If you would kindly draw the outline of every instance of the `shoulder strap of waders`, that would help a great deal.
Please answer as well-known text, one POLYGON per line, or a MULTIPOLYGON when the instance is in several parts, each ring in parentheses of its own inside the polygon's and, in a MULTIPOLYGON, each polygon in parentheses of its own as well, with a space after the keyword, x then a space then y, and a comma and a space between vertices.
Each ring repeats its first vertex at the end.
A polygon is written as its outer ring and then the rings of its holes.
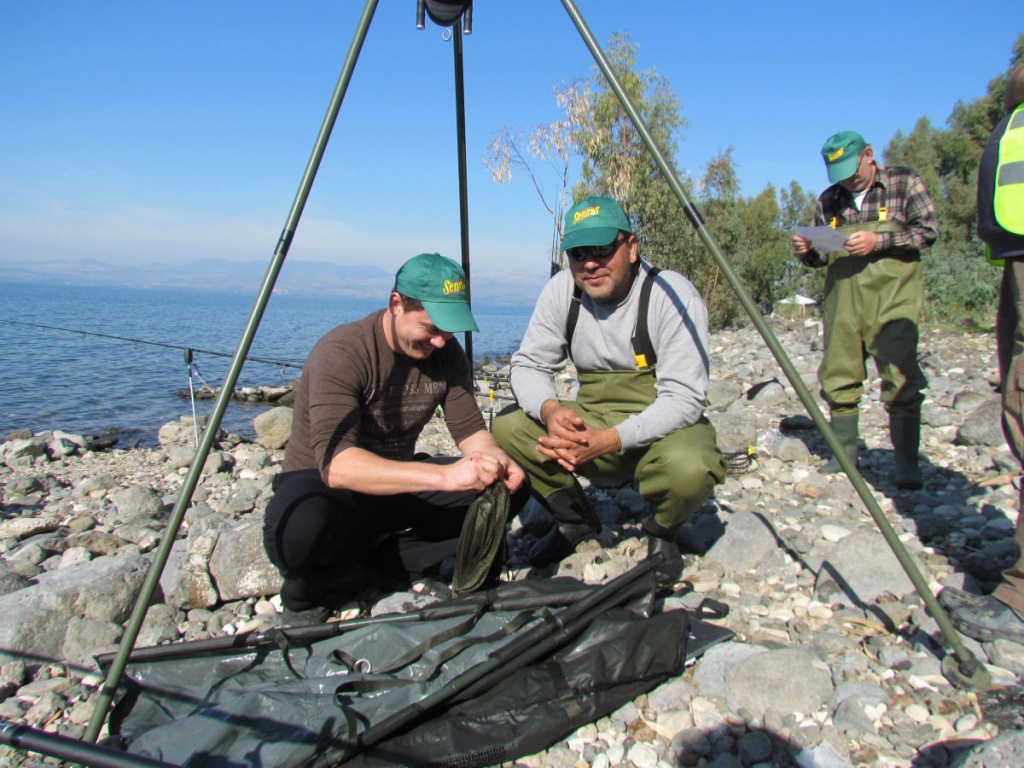
POLYGON ((570 361, 572 358, 571 346, 576 325, 578 321, 581 303, 582 291, 579 285, 574 285, 573 294, 566 322, 565 334, 567 353, 570 361))
MULTIPOLYGON (((648 326, 648 314, 651 292, 655 278, 662 269, 653 266, 648 272, 642 285, 637 323, 633 337, 631 341, 638 369, 647 370, 655 367, 656 357, 650 338, 648 326)), ((577 285, 574 289, 567 319, 565 335, 568 354, 571 360, 571 345, 579 314, 582 294, 582 289, 577 285)))
POLYGON ((657 357, 649 333, 648 320, 650 297, 655 278, 661 270, 657 267, 652 267, 648 272, 642 286, 636 327, 631 341, 638 370, 649 370, 655 368, 657 357))

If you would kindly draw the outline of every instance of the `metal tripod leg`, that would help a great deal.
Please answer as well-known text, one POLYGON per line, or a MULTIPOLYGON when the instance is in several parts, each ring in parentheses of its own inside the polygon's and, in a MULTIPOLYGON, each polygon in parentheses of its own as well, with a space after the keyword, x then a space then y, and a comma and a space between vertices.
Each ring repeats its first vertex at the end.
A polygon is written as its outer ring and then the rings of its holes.
POLYGON ((116 657, 99 692, 96 706, 83 739, 95 742, 99 734, 144 619, 147 610, 196 487, 213 442, 285 259, 318 169, 371 21, 379 0, 367 0, 356 32, 343 65, 342 70, 280 238, 217 399, 201 443, 192 461, 142 588, 120 643, 116 657))
POLYGON ((576 7, 574 0, 562 0, 562 3, 601 70, 697 232, 736 294, 745 310, 783 370, 815 424, 824 436, 893 552, 915 587, 954 653, 955 662, 947 656, 943 669, 951 683, 964 688, 981 691, 991 686, 991 679, 984 667, 968 650, 884 515, 853 462, 847 456, 834 432, 776 337, 764 320, 743 286, 734 270, 715 242, 696 208, 688 198, 674 171, 654 141, 645 123, 612 69, 606 57, 576 7))

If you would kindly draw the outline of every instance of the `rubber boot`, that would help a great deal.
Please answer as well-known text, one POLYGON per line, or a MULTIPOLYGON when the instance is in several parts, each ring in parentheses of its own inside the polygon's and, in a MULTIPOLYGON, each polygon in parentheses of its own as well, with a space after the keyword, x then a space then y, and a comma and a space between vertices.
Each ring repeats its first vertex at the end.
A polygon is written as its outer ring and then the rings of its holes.
POLYGON ((920 422, 920 414, 902 415, 890 414, 890 436, 894 451, 894 460, 895 464, 894 481, 899 490, 915 490, 923 488, 923 481, 919 466, 920 422))
POLYGON ((647 559, 659 558, 661 562, 655 569, 656 584, 660 588, 671 590, 678 581, 684 568, 684 560, 675 537, 676 529, 663 528, 652 516, 643 522, 642 528, 647 535, 648 552, 647 559))
MULTIPOLYGON (((831 426, 842 447, 853 461, 855 467, 859 467, 857 452, 859 433, 859 414, 832 415, 831 426)), ((818 470, 820 474, 832 474, 844 471, 838 459, 834 456, 818 470)))
POLYGON ((572 486, 554 492, 541 501, 555 517, 557 522, 548 533, 534 544, 528 553, 528 557, 532 565, 539 566, 562 560, 574 551, 576 546, 586 540, 595 538, 601 530, 601 525, 582 487, 575 480, 572 486))

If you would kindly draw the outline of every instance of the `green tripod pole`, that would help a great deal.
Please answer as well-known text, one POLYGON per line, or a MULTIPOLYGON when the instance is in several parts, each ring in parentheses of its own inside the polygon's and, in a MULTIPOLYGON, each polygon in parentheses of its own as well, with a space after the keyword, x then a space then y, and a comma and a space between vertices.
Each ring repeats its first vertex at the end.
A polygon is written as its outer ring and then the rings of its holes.
MULTIPOLYGON (((454 62, 456 106, 458 172, 460 198, 461 263, 466 276, 467 299, 472 306, 471 286, 468 200, 468 173, 467 169, 463 53, 463 24, 461 16, 453 25, 454 62)), ((468 331, 465 334, 465 351, 472 367, 473 355, 472 332, 468 331)))
POLYGON ((366 4, 312 152, 274 254, 226 376, 201 442, 192 461, 157 550, 119 646, 117 654, 107 674, 83 740, 96 742, 153 596, 201 474, 204 465, 279 274, 282 268, 336 119, 378 1, 368 0, 366 4))
POLYGON ((988 689, 992 683, 988 672, 966 647, 883 513, 853 462, 847 456, 834 432, 779 342, 760 314, 735 272, 713 239, 697 209, 689 200, 675 173, 654 141, 646 125, 579 12, 573 0, 562 0, 562 3, 602 72, 647 147, 697 233, 713 257, 749 316, 783 370, 815 424, 836 456, 893 552, 915 587, 954 653, 956 662, 948 655, 943 662, 943 671, 950 682, 962 688, 980 691, 988 689))

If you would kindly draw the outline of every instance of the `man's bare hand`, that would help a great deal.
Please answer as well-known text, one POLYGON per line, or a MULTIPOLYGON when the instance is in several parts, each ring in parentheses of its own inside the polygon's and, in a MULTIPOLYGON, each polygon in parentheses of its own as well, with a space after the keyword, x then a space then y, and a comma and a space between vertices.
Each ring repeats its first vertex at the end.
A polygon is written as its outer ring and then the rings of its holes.
POLYGON ((844 244, 844 249, 852 256, 864 256, 868 255, 874 251, 878 242, 878 233, 867 231, 859 231, 852 234, 844 244))
POLYGON ((584 420, 575 411, 560 404, 549 406, 545 405, 542 412, 548 436, 569 442, 584 444, 586 440, 585 432, 586 428, 584 420))
POLYGON ((575 471, 577 467, 602 455, 619 450, 622 444, 617 429, 599 429, 589 426, 575 411, 560 405, 543 408, 543 412, 548 434, 539 438, 537 450, 544 455, 556 461, 568 471, 575 471))
MULTIPOLYGON (((481 492, 500 478, 504 479, 507 473, 514 475, 514 471, 502 465, 497 457, 483 452, 475 452, 454 463, 444 466, 445 479, 444 484, 445 490, 452 491, 474 491, 481 492)), ((513 464, 521 475, 523 471, 513 464)))
POLYGON ((807 254, 811 248, 811 243, 805 238, 797 234, 793 234, 791 240, 791 246, 793 254, 799 258, 807 254))
POLYGON ((514 494, 526 481, 525 472, 500 447, 491 433, 486 430, 480 430, 459 443, 459 447, 464 456, 472 456, 479 453, 493 458, 499 465, 498 475, 505 483, 509 491, 514 494))
POLYGON ((503 479, 510 493, 513 493, 520 489, 526 481, 525 471, 517 464, 506 456, 507 462, 502 462, 504 472, 503 479))
POLYGON ((791 246, 792 252, 797 259, 806 266, 811 267, 823 266, 823 262, 821 256, 813 249, 813 245, 811 241, 797 234, 793 234, 791 238, 791 246))

